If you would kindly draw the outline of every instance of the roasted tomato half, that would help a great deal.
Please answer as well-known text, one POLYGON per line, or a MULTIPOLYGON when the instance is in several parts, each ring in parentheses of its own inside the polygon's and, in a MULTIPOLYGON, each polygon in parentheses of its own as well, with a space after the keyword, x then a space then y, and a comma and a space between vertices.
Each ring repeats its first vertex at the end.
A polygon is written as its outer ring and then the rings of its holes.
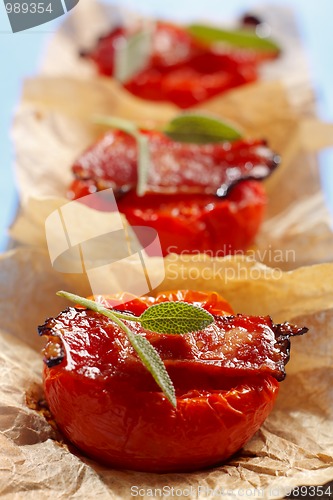
MULTIPOLYGON (((278 56, 278 51, 264 52, 225 46, 217 48, 213 45, 204 44, 196 39, 185 29, 170 23, 162 22, 157 22, 153 30, 151 55, 144 68, 124 83, 124 87, 133 94, 144 99, 156 101, 169 101, 181 108, 186 108, 202 102, 229 89, 254 81, 258 78, 258 67, 263 60, 272 59, 278 56)), ((95 47, 88 51, 84 51, 80 54, 95 63, 100 74, 113 76, 115 72, 115 51, 130 34, 125 28, 119 27, 108 34, 99 38, 95 47)))
POLYGON ((287 324, 275 325, 269 317, 253 317, 233 314, 230 305, 216 293, 185 291, 172 291, 159 294, 156 298, 126 299, 127 303, 120 305, 118 301, 103 296, 97 299, 105 305, 140 315, 148 306, 163 301, 185 301, 204 308, 215 316, 215 322, 202 331, 183 335, 159 334, 142 329, 138 323, 126 322, 134 332, 145 337, 158 350, 175 387, 178 407, 172 406, 137 356, 123 331, 107 318, 90 310, 79 308, 69 308, 39 327, 39 333, 48 337, 45 353, 44 384, 46 397, 51 411, 62 433, 86 455, 112 467, 159 472, 196 470, 223 462, 240 449, 255 433, 271 411, 278 392, 278 381, 285 377, 284 366, 289 357, 289 336, 306 331, 287 324))
MULTIPOLYGON (((69 198, 74 199, 112 187, 118 198, 117 202, 119 210, 124 213, 129 223, 134 226, 148 226, 157 230, 161 243, 163 254, 184 252, 191 253, 205 252, 215 255, 231 254, 248 248, 253 242, 263 220, 266 203, 266 193, 260 181, 269 175, 279 163, 279 157, 270 150, 263 140, 240 140, 233 142, 226 141, 213 144, 192 144, 173 141, 161 132, 151 131, 141 131, 148 136, 150 155, 150 167, 146 194, 142 197, 136 196, 137 172, 137 146, 134 138, 120 131, 108 131, 76 160, 72 168, 75 179, 71 185, 68 194, 69 198)), ((108 210, 107 200, 103 205, 95 208, 108 210)))

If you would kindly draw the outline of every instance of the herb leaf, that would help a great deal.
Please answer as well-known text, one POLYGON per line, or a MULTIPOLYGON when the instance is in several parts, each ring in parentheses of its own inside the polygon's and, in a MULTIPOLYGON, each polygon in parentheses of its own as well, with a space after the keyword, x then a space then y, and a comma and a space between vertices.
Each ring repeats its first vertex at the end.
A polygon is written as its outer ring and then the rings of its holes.
MULTIPOLYGON (((101 314, 111 319, 115 322, 120 326, 119 318, 130 320, 137 320, 136 316, 128 314, 120 314, 117 312, 107 308, 95 301, 64 291, 59 291, 55 294, 58 296, 63 297, 72 302, 76 304, 101 314)), ((125 325, 121 325, 121 328, 125 327, 127 334, 128 327, 125 325)))
POLYGON ((253 49, 265 52, 279 52, 280 48, 276 42, 269 38, 263 38, 258 36, 254 31, 246 29, 228 30, 200 24, 193 24, 187 27, 187 31, 200 40, 209 43, 226 42, 237 47, 253 49))
POLYGON ((135 123, 129 120, 117 117, 100 115, 95 115, 93 119, 94 123, 118 129, 123 131, 131 135, 137 132, 138 129, 135 123))
POLYGON ((164 129, 163 132, 175 141, 201 144, 228 141, 232 141, 240 139, 242 135, 241 131, 232 124, 206 114, 196 113, 183 113, 170 121, 164 129))
POLYGON ((121 320, 140 322, 143 328, 159 333, 170 334, 183 334, 201 330, 214 322, 214 316, 204 309, 189 303, 177 301, 175 302, 163 302, 150 306, 142 313, 140 317, 106 308, 99 303, 65 291, 58 291, 57 295, 65 298, 76 304, 94 311, 107 317, 116 323, 126 334, 130 342, 143 364, 151 374, 171 404, 176 408, 176 400, 175 389, 161 357, 158 353, 146 338, 132 332, 128 326, 121 320))
MULTIPOLYGON (((101 305, 94 301, 64 291, 60 291, 56 294, 65 298, 77 304, 92 310, 109 318, 117 324, 127 335, 128 339, 144 365, 152 375, 155 380, 167 398, 174 407, 176 407, 176 401, 175 390, 172 382, 163 362, 158 353, 150 343, 143 337, 132 332, 128 327, 119 317, 119 314, 101 305)), ((123 318, 131 320, 138 320, 135 316, 120 314, 123 318)))
POLYGON ((155 349, 146 338, 131 332, 128 337, 133 347, 136 351, 142 362, 147 369, 151 374, 167 398, 174 407, 177 405, 175 389, 163 362, 157 351, 155 349))
POLYGON ((125 83, 146 67, 151 56, 152 48, 152 27, 147 26, 140 31, 130 36, 123 40, 123 43, 117 45, 115 49, 115 70, 114 75, 116 79, 123 83, 125 83))
POLYGON ((142 197, 145 193, 147 188, 147 180, 149 171, 150 159, 149 145, 147 136, 141 133, 136 124, 128 120, 121 118, 97 115, 93 118, 95 123, 107 126, 121 130, 135 138, 138 150, 138 157, 137 168, 138 172, 137 195, 142 197))
POLYGON ((162 302, 151 306, 142 313, 139 320, 143 328, 159 333, 170 334, 183 334, 202 330, 210 324, 214 322, 214 317, 209 312, 202 308, 188 303, 178 301, 180 302, 162 302))
POLYGON ((133 134, 136 139, 138 147, 138 176, 137 189, 136 191, 138 196, 142 196, 146 193, 150 161, 150 155, 149 148, 148 137, 138 131, 134 134, 133 134))

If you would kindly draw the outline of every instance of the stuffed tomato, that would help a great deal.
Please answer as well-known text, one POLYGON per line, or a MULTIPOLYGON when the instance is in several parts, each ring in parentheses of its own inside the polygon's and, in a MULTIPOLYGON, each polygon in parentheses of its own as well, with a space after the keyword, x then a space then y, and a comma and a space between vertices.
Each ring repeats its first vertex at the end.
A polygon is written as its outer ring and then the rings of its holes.
POLYGON ((196 470, 221 463, 238 451, 257 431, 271 411, 278 392, 279 383, 285 376, 285 363, 289 360, 290 335, 303 334, 306 330, 286 324, 275 325, 269 317, 254 317, 234 314, 229 304, 216 293, 179 290, 161 293, 155 297, 127 298, 119 302, 107 297, 96 297, 97 302, 113 310, 130 312, 138 317, 150 307, 163 303, 189 303, 213 315, 213 322, 203 330, 182 334, 160 334, 144 328, 138 323, 131 323, 130 327, 135 335, 145 338, 158 353, 169 375, 175 390, 176 406, 172 405, 138 357, 123 330, 108 318, 89 309, 69 308, 39 327, 39 333, 49 338, 45 350, 44 386, 47 402, 56 422, 66 438, 88 456, 111 467, 160 472, 196 470))
POLYGON ((95 46, 81 52, 81 56, 93 62, 100 74, 114 77, 121 80, 125 89, 140 98, 155 101, 169 101, 181 108, 189 108, 227 90, 257 80, 261 62, 279 57, 279 49, 276 43, 261 39, 248 29, 232 32, 216 30, 201 26, 181 27, 171 23, 159 21, 149 27, 139 29, 118 27, 98 39, 95 46), (139 40, 140 33, 146 33, 150 38, 150 48, 142 60, 137 68, 140 51, 136 51, 131 61, 130 52, 124 53, 123 47, 133 45, 134 37, 139 40), (118 72, 120 57, 126 60, 128 66, 132 64, 133 68, 129 67, 127 76, 122 77, 118 72))
MULTIPOLYGON (((68 192, 69 198, 76 199, 111 187, 116 195, 119 212, 123 213, 131 226, 146 226, 154 228, 158 233, 164 255, 171 253, 204 253, 220 256, 246 250, 254 241, 264 217, 267 199, 262 181, 276 168, 280 161, 280 157, 270 149, 264 140, 243 138, 203 144, 177 141, 159 131, 140 131, 147 138, 150 158, 147 184, 144 196, 138 196, 136 190, 138 179, 138 145, 133 137, 123 131, 109 130, 77 159, 72 167, 74 178, 68 192)), ((105 204, 96 208, 107 210, 109 205, 105 204)))

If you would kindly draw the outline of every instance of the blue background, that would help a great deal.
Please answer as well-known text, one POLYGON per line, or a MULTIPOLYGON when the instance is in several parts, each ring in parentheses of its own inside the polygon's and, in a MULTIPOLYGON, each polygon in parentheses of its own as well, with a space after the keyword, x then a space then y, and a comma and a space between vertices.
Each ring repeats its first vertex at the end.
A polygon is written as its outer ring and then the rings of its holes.
MULTIPOLYGON (((1 1, 0 8, 0 64, 2 76, 0 80, 0 135, 1 139, 0 152, 0 251, 6 249, 7 239, 7 228, 14 217, 17 204, 14 175, 12 167, 14 154, 10 139, 10 129, 14 111, 19 99, 23 79, 28 76, 35 75, 48 38, 56 30, 61 18, 30 30, 14 34, 11 31, 5 8, 1 1)), ((332 62, 333 42, 333 2, 329 0, 275 0, 274 4, 290 6, 295 12, 301 37, 308 55, 313 85, 317 96, 319 116, 324 120, 333 121, 333 66, 332 62)), ((122 0, 121 4, 140 12, 158 16, 174 17, 177 21, 186 20, 190 11, 192 17, 204 18, 208 12, 219 12, 229 18, 260 3, 268 3, 255 0, 234 0, 226 2, 225 0, 122 0)), ((324 190, 329 205, 333 205, 333 155, 331 149, 320 154, 320 166, 324 190)), ((80 0, 86 2, 92 0, 80 0)))

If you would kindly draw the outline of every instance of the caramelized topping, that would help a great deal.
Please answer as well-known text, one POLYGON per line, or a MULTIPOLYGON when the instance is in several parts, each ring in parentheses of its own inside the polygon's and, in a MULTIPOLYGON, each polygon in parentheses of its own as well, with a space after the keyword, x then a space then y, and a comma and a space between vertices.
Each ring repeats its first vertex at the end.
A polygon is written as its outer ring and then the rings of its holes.
MULTIPOLYGON (((232 378, 270 374, 278 380, 283 380, 285 376, 285 364, 289 361, 290 336, 300 335, 306 332, 307 328, 299 328, 288 323, 274 325, 270 317, 237 316, 215 316, 215 322, 203 330, 194 333, 181 335, 169 335, 153 333, 144 329, 137 323, 131 323, 130 327, 134 333, 144 336, 160 354, 177 388, 177 383, 184 369, 193 371, 193 381, 203 376, 203 380, 209 380, 210 386, 217 387, 226 376, 232 378)), ((110 377, 116 380, 124 380, 134 375, 134 383, 146 386, 149 375, 138 359, 124 332, 106 317, 92 311, 83 309, 68 308, 53 319, 49 319, 39 329, 40 335, 46 335, 49 341, 45 350, 45 361, 48 367, 58 365, 92 378, 101 377, 110 377)))

